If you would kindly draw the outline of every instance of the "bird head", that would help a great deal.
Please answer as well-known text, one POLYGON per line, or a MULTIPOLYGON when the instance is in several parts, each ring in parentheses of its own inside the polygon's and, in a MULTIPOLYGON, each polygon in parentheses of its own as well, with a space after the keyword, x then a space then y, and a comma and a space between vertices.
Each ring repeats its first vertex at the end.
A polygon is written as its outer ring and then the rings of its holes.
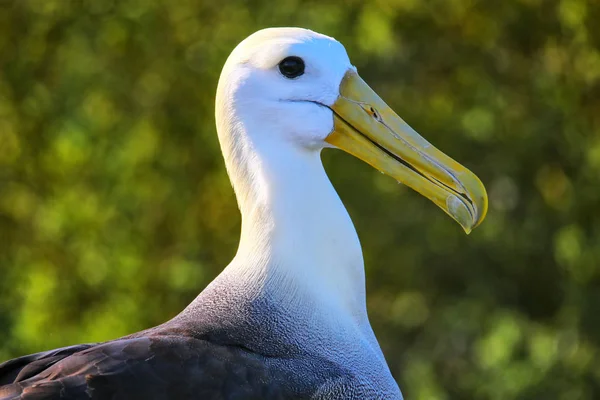
MULTIPOLYGON (((256 32, 240 43, 229 57, 222 72, 217 93, 217 121, 231 125, 243 120, 245 124, 255 125, 257 129, 244 130, 258 136, 252 140, 294 146, 304 151, 318 151, 327 147, 344 150, 430 199, 463 227, 467 234, 484 219, 487 209, 487 196, 485 188, 476 175, 433 146, 413 129, 377 95, 359 75, 349 58, 344 46, 333 38, 300 28, 271 28, 256 32)), ((221 140, 235 140, 235 138, 221 138, 221 140)))

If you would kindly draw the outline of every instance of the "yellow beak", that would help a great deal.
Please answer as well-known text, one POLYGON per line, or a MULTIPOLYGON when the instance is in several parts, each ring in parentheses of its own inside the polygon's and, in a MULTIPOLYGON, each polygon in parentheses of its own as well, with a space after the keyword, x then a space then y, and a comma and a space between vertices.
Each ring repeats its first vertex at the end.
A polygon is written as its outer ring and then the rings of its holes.
POLYGON ((476 175, 431 145, 396 114, 360 77, 354 70, 349 70, 342 81, 340 88, 340 95, 331 108, 334 112, 334 131, 326 138, 327 142, 361 159, 380 171, 415 190, 435 203, 461 225, 467 234, 482 222, 486 214, 488 201, 485 188, 476 175))

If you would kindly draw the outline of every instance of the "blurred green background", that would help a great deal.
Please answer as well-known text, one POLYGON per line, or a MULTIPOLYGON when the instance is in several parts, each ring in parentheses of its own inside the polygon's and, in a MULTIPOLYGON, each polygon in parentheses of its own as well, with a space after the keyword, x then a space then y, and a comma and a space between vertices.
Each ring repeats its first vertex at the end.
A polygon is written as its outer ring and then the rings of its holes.
POLYGON ((233 47, 250 33, 267 26, 303 26, 335 37, 344 44, 363 77, 399 114, 438 147, 476 172, 488 187, 490 208, 486 222, 469 236, 431 202, 341 152, 325 151, 323 157, 327 170, 353 218, 362 241, 367 268, 369 317, 393 371, 407 399, 600 399, 600 9, 598 0, 516 0, 495 2, 479 0, 304 1, 102 0, 0 0, 0 359, 71 344, 107 340, 155 325, 177 314, 231 260, 237 246, 240 219, 219 150, 214 124, 214 95, 220 69, 233 47))

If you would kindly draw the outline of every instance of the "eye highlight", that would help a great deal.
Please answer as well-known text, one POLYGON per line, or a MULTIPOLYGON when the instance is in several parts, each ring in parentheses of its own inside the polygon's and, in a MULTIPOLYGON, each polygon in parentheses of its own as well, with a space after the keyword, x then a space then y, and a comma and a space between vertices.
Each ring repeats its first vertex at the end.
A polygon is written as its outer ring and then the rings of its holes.
POLYGON ((299 57, 295 56, 285 57, 278 65, 280 73, 289 79, 293 79, 298 77, 304 74, 305 69, 305 65, 303 60, 299 57))

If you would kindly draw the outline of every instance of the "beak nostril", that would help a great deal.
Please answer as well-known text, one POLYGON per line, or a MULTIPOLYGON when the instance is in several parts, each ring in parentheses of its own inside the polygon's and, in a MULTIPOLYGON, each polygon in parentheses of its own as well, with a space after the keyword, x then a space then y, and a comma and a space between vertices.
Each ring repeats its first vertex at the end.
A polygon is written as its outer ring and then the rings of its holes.
POLYGON ((370 107, 370 110, 373 117, 376 121, 381 122, 383 121, 377 112, 373 107, 370 107))
POLYGON ((378 111, 373 110, 373 118, 375 118, 375 121, 379 122, 383 122, 383 118, 381 118, 381 116, 376 112, 378 111))
POLYGON ((365 103, 359 103, 360 107, 368 114, 372 117, 378 122, 383 123, 383 119, 374 107, 365 103))

